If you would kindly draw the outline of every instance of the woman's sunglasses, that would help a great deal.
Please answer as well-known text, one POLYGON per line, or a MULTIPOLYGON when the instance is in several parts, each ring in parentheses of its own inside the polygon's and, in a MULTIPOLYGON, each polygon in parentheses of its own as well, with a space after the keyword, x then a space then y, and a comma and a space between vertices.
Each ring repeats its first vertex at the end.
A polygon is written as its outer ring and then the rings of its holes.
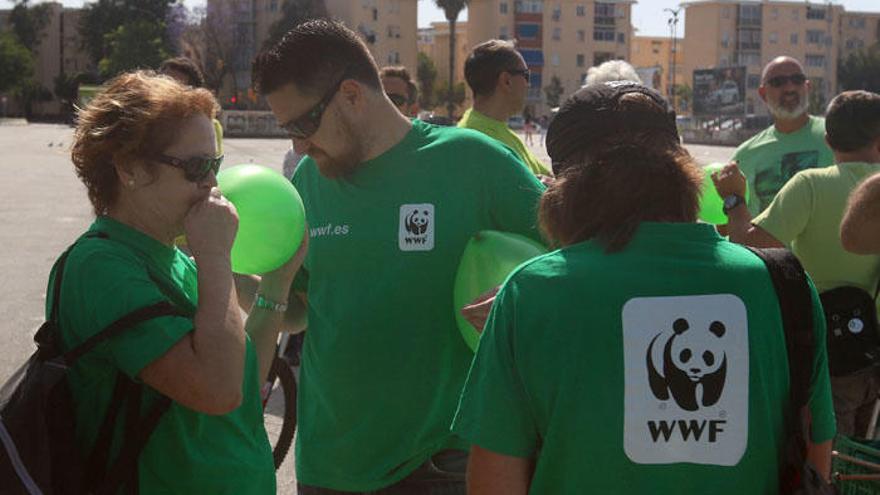
POLYGON ((407 97, 394 93, 386 92, 386 94, 393 104, 398 107, 402 107, 409 102, 408 101, 407 97))
POLYGON ((198 183, 204 181, 212 170, 216 176, 224 158, 223 155, 214 158, 200 157, 194 157, 186 159, 181 159, 169 156, 163 154, 159 154, 154 158, 159 162, 182 170, 186 179, 192 182, 198 183))

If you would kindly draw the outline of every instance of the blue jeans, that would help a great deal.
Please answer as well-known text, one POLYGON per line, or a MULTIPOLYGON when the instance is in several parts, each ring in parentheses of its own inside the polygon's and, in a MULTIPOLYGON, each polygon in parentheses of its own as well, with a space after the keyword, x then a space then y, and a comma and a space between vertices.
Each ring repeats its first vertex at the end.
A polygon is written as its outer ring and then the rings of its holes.
POLYGON ((445 450, 437 453, 417 468, 404 479, 390 486, 369 492, 345 492, 324 488, 298 484, 296 492, 300 495, 349 495, 356 493, 363 495, 466 495, 465 476, 468 456, 467 452, 459 450, 445 450))

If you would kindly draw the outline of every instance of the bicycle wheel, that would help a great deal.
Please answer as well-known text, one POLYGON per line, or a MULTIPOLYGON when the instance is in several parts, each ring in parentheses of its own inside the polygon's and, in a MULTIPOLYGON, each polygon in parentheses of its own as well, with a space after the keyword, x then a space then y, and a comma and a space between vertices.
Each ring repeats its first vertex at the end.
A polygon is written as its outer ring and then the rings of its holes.
POLYGON ((269 439, 273 449, 273 455, 276 470, 280 467, 291 446, 294 436, 296 425, 296 401, 297 389, 296 380, 293 369, 286 359, 276 358, 273 363, 269 378, 272 386, 264 400, 264 422, 269 439))

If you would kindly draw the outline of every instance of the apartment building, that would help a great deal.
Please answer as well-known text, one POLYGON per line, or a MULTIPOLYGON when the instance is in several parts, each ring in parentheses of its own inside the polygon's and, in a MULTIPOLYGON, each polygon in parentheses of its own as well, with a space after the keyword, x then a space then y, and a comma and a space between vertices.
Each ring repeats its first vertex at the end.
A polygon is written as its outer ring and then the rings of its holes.
POLYGON ((674 72, 674 86, 690 85, 690 75, 685 73, 684 66, 685 53, 684 48, 684 40, 680 38, 673 40, 667 37, 633 36, 631 44, 629 61, 637 70, 644 83, 651 86, 667 97, 670 93, 670 83, 674 72))
POLYGON ((633 30, 631 23, 631 9, 636 0, 471 0, 468 7, 468 40, 471 46, 492 38, 516 40, 518 49, 532 72, 527 104, 531 113, 538 115, 549 113, 543 88, 550 84, 554 77, 559 79, 566 95, 572 93, 582 85, 588 69, 607 60, 628 58, 633 30))
MULTIPOLYGON (((47 24, 43 30, 41 41, 35 50, 34 71, 35 80, 46 90, 53 92, 56 78, 61 74, 75 75, 80 72, 95 72, 96 68, 81 45, 82 39, 79 34, 79 25, 83 9, 73 8, 65 8, 60 2, 47 2, 48 10, 47 24)), ((62 109, 59 100, 35 103, 33 110, 36 115, 59 115, 62 109)), ((8 20, 11 10, 0 10, 0 30, 4 31, 9 29, 8 20)), ((21 109, 10 106, 6 110, 10 113, 20 113, 21 109)))
MULTIPOLYGON (((380 67, 386 65, 404 65, 414 71, 417 63, 417 0, 324 0, 329 16, 341 21, 361 35, 380 67)), ((219 95, 222 102, 228 103, 233 96, 239 101, 245 97, 250 83, 250 62, 262 47, 274 23, 282 17, 282 5, 284 0, 208 0, 208 12, 232 12, 232 31, 235 37, 234 74, 229 78, 235 81, 226 81, 219 95)))
POLYGON ((767 115, 767 111, 757 94, 761 71, 764 65, 777 56, 788 55, 800 60, 813 86, 814 96, 820 102, 824 102, 837 93, 837 68, 840 57, 880 40, 880 13, 846 12, 841 5, 813 2, 738 0, 697 0, 682 3, 686 10, 686 28, 684 70, 691 78, 694 70, 726 67, 743 66, 747 68, 747 81, 746 114, 767 115))

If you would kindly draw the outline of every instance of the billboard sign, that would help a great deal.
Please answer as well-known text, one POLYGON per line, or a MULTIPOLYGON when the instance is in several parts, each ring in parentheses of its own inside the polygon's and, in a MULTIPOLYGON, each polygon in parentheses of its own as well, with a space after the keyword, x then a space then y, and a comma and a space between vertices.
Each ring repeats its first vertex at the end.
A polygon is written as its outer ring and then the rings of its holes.
POLYGON ((728 67, 715 69, 695 70, 693 78, 693 112, 695 116, 715 117, 720 116, 742 116, 745 112, 746 80, 746 67, 728 67))

